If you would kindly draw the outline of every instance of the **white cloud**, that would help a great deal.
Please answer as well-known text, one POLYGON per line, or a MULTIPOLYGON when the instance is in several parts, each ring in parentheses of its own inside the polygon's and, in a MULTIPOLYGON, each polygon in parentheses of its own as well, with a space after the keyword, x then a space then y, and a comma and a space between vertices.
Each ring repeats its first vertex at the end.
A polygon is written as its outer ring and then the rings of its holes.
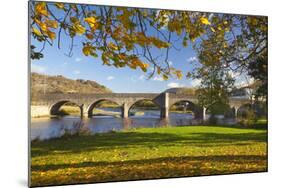
POLYGON ((198 87, 200 84, 201 80, 199 79, 193 79, 191 82, 191 86, 194 87, 198 87))
POLYGON ((39 65, 33 64, 31 66, 31 72, 44 73, 46 72, 47 68, 39 65))
POLYGON ((158 75, 154 77, 153 80, 156 81, 163 81, 164 79, 160 76, 158 75))
POLYGON ((170 88, 173 88, 184 87, 184 85, 176 82, 171 82, 166 85, 170 88))
POLYGON ((193 63, 198 61, 197 57, 195 56, 188 58, 187 61, 189 63, 193 63))
POLYGON ((74 72, 73 70, 73 74, 77 75, 81 73, 79 70, 75 70, 74 72))
POLYGON ((82 59, 78 57, 76 57, 75 60, 75 62, 79 62, 83 60, 82 59))
POLYGON ((109 81, 115 79, 115 77, 113 76, 108 76, 106 79, 109 81))

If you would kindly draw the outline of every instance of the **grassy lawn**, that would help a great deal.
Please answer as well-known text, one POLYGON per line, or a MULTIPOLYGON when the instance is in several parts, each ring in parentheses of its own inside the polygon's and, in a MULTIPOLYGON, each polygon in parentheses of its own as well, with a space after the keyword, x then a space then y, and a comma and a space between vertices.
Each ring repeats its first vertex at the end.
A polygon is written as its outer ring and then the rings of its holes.
POLYGON ((248 172, 267 171, 267 131, 264 129, 253 129, 207 126, 190 126, 184 127, 144 128, 132 130, 92 135, 72 136, 67 136, 53 140, 32 142, 31 148, 32 154, 31 178, 32 186, 37 186, 94 182, 115 181, 158 178, 171 177, 237 173, 248 172))

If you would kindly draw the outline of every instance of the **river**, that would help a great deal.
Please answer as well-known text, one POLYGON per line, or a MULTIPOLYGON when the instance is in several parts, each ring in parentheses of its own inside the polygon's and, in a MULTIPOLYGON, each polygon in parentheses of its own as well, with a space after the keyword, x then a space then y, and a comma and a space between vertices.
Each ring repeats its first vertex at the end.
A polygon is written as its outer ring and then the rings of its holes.
MULTIPOLYGON (((58 137, 62 136, 65 132, 65 130, 69 130, 74 129, 75 125, 79 124, 83 124, 83 128, 93 133, 103 133, 112 131, 116 131, 126 129, 142 127, 150 127, 173 126, 190 125, 199 122, 194 121, 194 116, 190 113, 183 113, 169 112, 169 118, 165 119, 160 119, 160 112, 155 110, 144 110, 136 112, 133 111, 129 118, 121 118, 117 116, 103 115, 93 116, 89 118, 81 118, 77 116, 66 116, 54 118, 31 118, 31 140, 37 139, 42 140, 58 137)), ((99 110, 104 110, 111 114, 111 115, 115 113, 119 115, 120 111, 109 109, 99 109, 99 110)))

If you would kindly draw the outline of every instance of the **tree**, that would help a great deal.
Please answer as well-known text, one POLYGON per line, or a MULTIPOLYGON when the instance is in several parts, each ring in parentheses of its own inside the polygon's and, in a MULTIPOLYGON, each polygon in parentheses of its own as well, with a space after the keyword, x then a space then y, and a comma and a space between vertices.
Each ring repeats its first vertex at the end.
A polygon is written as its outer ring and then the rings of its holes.
POLYGON ((212 113, 210 114, 215 114, 219 113, 217 110, 216 106, 220 106, 222 111, 226 109, 228 106, 230 93, 233 88, 234 84, 234 80, 231 76, 230 74, 225 74, 225 72, 218 66, 208 66, 210 67, 203 69, 205 70, 201 69, 197 76, 197 79, 201 78, 201 83, 200 87, 197 91, 198 100, 200 105, 206 107, 212 113))
POLYGON ((207 66, 212 66, 215 64, 219 64, 219 66, 225 70, 225 72, 231 71, 241 73, 246 73, 249 67, 249 63, 253 61, 258 56, 261 54, 267 54, 267 47, 268 49, 267 40, 268 36, 267 29, 267 17, 259 16, 231 15, 227 15, 226 14, 222 15, 214 16, 209 20, 212 24, 210 29, 214 32, 206 32, 206 34, 200 43, 195 47, 197 51, 199 60, 202 65, 202 67, 207 66))
POLYGON ((253 78, 256 80, 256 88, 254 92, 255 98, 259 98, 262 97, 266 99, 267 101, 268 89, 268 69, 267 52, 265 53, 260 55, 254 60, 249 63, 248 68, 248 74, 253 78))

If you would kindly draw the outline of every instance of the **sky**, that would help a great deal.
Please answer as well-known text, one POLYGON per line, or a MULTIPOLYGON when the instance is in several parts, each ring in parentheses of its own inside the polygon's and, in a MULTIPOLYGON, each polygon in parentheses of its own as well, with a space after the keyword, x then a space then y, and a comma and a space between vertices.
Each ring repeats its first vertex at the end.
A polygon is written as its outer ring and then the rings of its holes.
MULTIPOLYGON (((135 70, 128 68, 117 68, 110 66, 102 65, 102 60, 99 58, 87 57, 82 52, 82 40, 79 36, 75 38, 72 58, 66 55, 69 51, 70 39, 66 36, 62 35, 61 41, 61 49, 58 49, 56 41, 53 46, 46 45, 43 52, 44 58, 37 60, 32 60, 31 65, 31 72, 35 72, 48 75, 62 75, 71 79, 76 79, 93 80, 105 86, 114 92, 121 93, 159 93, 164 91, 169 88, 182 87, 195 87, 199 85, 199 80, 186 79, 183 75, 183 79, 170 78, 165 81, 160 76, 156 75, 149 79, 147 78, 148 74, 143 72, 139 69, 135 70)), ((172 49, 169 55, 169 63, 176 68, 182 70, 184 74, 190 71, 194 68, 193 65, 197 63, 198 59, 195 52, 190 45, 185 49, 180 43, 181 49, 180 51, 172 49)), ((37 42, 32 37, 31 44, 34 44, 39 50, 42 46, 42 43, 37 42)), ((53 12, 58 16, 62 13, 59 12, 53 12)), ((148 72, 151 71, 148 67, 148 72)))

